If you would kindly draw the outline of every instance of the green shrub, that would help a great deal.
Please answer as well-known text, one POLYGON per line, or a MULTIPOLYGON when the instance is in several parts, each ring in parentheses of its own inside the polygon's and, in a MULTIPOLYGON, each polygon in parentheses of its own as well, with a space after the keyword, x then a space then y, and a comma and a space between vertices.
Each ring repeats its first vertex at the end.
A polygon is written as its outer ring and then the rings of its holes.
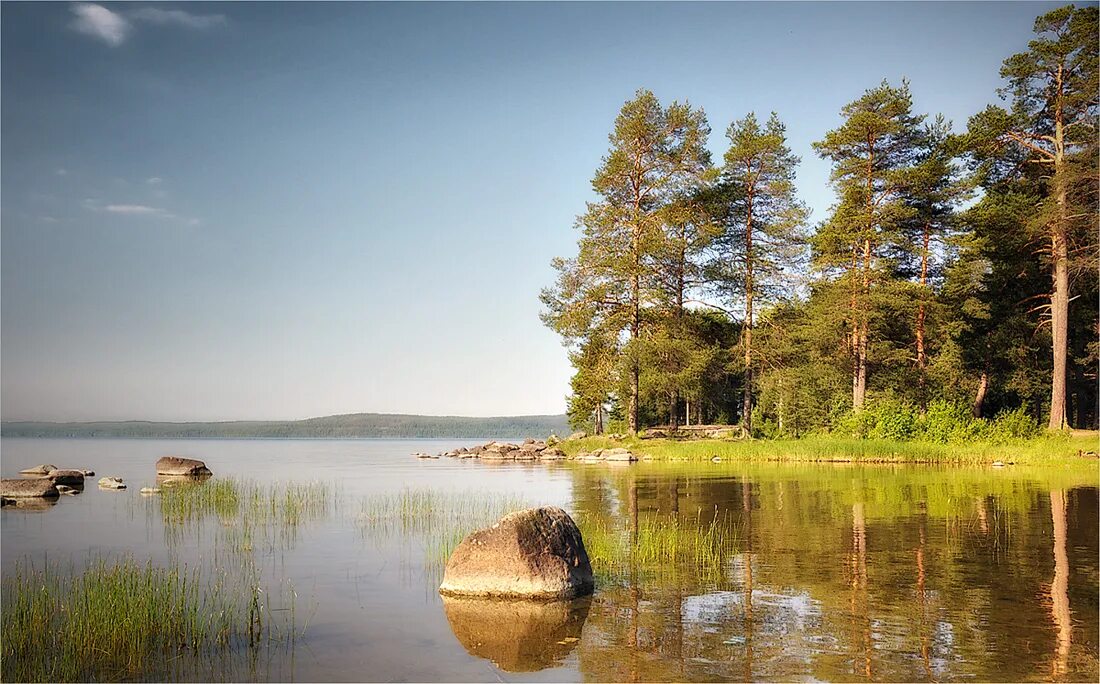
POLYGON ((1005 410, 998 413, 995 417, 986 427, 986 438, 996 443, 1003 443, 1015 439, 1024 439, 1033 437, 1039 434, 1041 430, 1039 423, 1021 406, 1014 410, 1005 410))
POLYGON ((986 424, 982 420, 973 418, 970 408, 964 404, 940 399, 932 401, 921 421, 921 436, 928 441, 946 444, 955 444, 982 439, 986 424))

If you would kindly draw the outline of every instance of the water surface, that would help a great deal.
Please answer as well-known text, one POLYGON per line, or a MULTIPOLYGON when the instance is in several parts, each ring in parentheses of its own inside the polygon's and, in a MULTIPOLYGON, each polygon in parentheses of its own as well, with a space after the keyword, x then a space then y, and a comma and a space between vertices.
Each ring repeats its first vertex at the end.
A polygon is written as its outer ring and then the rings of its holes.
POLYGON ((1098 547, 1097 474, 1050 469, 945 469, 916 466, 678 464, 483 464, 475 460, 417 460, 412 452, 434 452, 463 444, 456 440, 266 441, 3 440, 1 465, 5 477, 40 462, 124 477, 131 489, 101 492, 92 481, 84 492, 40 511, 5 508, 0 518, 3 573, 11 573, 19 564, 85 560, 106 554, 160 563, 208 564, 223 561, 232 532, 216 519, 182 526, 165 522, 158 497, 142 498, 137 489, 155 483, 154 460, 167 453, 204 459, 218 477, 242 477, 259 482, 318 481, 331 485, 331 504, 275 543, 248 545, 266 586, 295 592, 295 623, 305 633, 294 645, 251 657, 241 652, 180 674, 188 678, 331 681, 463 681, 1028 680, 1098 680, 1098 547), (737 542, 702 558, 653 563, 629 552, 597 567, 597 590, 589 600, 550 606, 445 604, 435 591, 441 573, 437 533, 412 526, 365 524, 363 502, 408 488, 476 497, 510 496, 534 504, 559 504, 583 521, 591 550, 667 538, 667 530, 726 530, 737 542))

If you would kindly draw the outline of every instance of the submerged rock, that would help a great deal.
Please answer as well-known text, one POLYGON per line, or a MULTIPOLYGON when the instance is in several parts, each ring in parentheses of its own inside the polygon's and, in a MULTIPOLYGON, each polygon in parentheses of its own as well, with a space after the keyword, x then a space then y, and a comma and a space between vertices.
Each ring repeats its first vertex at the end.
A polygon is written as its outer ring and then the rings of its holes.
POLYGON ((53 464, 43 464, 35 466, 20 471, 21 474, 28 475, 36 475, 43 476, 47 475, 52 471, 58 469, 53 464))
POLYGON ((98 482, 99 487, 105 489, 114 489, 119 490, 128 488, 121 478, 106 476, 101 478, 98 482))
POLYGON ((45 476, 57 485, 79 486, 83 488, 84 482, 84 473, 80 470, 58 470, 54 469, 45 476))
POLYGON ((159 494, 162 490, 158 487, 144 487, 139 490, 140 494, 144 496, 159 494))
POLYGON ((65 495, 75 495, 82 491, 82 488, 79 489, 71 486, 61 484, 57 484, 56 487, 59 493, 65 495))
POLYGON ((567 513, 557 507, 539 507, 508 514, 493 526, 469 534, 454 551, 447 563, 440 593, 445 595, 503 598, 564 599, 590 594, 594 586, 592 570, 579 529, 567 513))
POLYGON ((509 672, 533 672, 558 665, 576 647, 589 612, 591 598, 583 598, 566 601, 541 602, 525 600, 497 600, 445 596, 443 600, 444 612, 457 639, 471 655, 489 660, 502 670, 509 672))
POLYGON ((47 478, 25 479, 15 478, 11 479, 5 478, 0 481, 0 496, 13 499, 32 498, 57 498, 59 494, 54 482, 47 478))
POLYGON ((156 471, 158 475, 165 475, 195 477, 206 477, 212 474, 203 461, 193 459, 169 456, 159 458, 156 464, 156 471))

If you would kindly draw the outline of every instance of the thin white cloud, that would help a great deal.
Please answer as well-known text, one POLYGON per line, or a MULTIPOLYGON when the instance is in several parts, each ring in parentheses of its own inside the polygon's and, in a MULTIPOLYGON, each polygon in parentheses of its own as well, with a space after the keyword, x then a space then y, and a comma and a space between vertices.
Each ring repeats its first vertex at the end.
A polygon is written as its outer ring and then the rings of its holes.
POLYGON ((120 216, 174 221, 189 226, 197 226, 201 224, 200 220, 196 218, 177 214, 161 207, 139 204, 120 203, 103 205, 97 200, 89 198, 81 202, 85 209, 95 212, 104 212, 120 216))
POLYGON ((154 176, 146 179, 146 183, 150 185, 157 185, 162 183, 164 179, 154 176))
POLYGON ((68 172, 65 168, 59 168, 55 171, 55 175, 60 176, 65 176, 69 173, 68 172))
POLYGON ((221 14, 213 14, 201 15, 193 14, 177 9, 166 10, 153 7, 144 7, 128 13, 130 17, 136 21, 140 21, 159 26, 175 26, 188 29, 201 30, 206 30, 227 25, 227 18, 221 14))
POLYGON ((123 43, 131 28, 130 23, 122 16, 100 5, 92 3, 78 3, 71 6, 71 10, 75 17, 70 27, 77 31, 101 40, 114 48, 123 43))
POLYGON ((112 204, 104 206, 104 210, 111 213, 130 215, 152 215, 170 217, 173 215, 160 208, 143 205, 133 204, 112 204))

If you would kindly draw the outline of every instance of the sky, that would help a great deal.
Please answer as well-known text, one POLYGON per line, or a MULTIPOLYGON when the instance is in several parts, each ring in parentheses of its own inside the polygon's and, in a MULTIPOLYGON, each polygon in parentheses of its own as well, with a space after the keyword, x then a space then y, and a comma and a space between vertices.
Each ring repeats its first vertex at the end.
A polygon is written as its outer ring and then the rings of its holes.
POLYGON ((575 218, 594 197, 590 184, 618 109, 640 88, 705 109, 712 129, 710 148, 720 160, 726 126, 750 112, 779 112, 800 165, 797 186, 816 223, 832 203, 828 164, 814 156, 810 143, 840 123, 839 108, 883 80, 910 79, 916 112, 943 114, 961 130, 968 117, 996 100, 1001 60, 1026 48, 1034 18, 1060 3, 707 3, 701 4, 3 3, 0 8, 0 413, 4 420, 192 420, 285 419, 353 412, 494 415, 561 413, 571 372, 562 342, 540 322, 539 291, 554 281, 551 258, 575 253, 575 218))

